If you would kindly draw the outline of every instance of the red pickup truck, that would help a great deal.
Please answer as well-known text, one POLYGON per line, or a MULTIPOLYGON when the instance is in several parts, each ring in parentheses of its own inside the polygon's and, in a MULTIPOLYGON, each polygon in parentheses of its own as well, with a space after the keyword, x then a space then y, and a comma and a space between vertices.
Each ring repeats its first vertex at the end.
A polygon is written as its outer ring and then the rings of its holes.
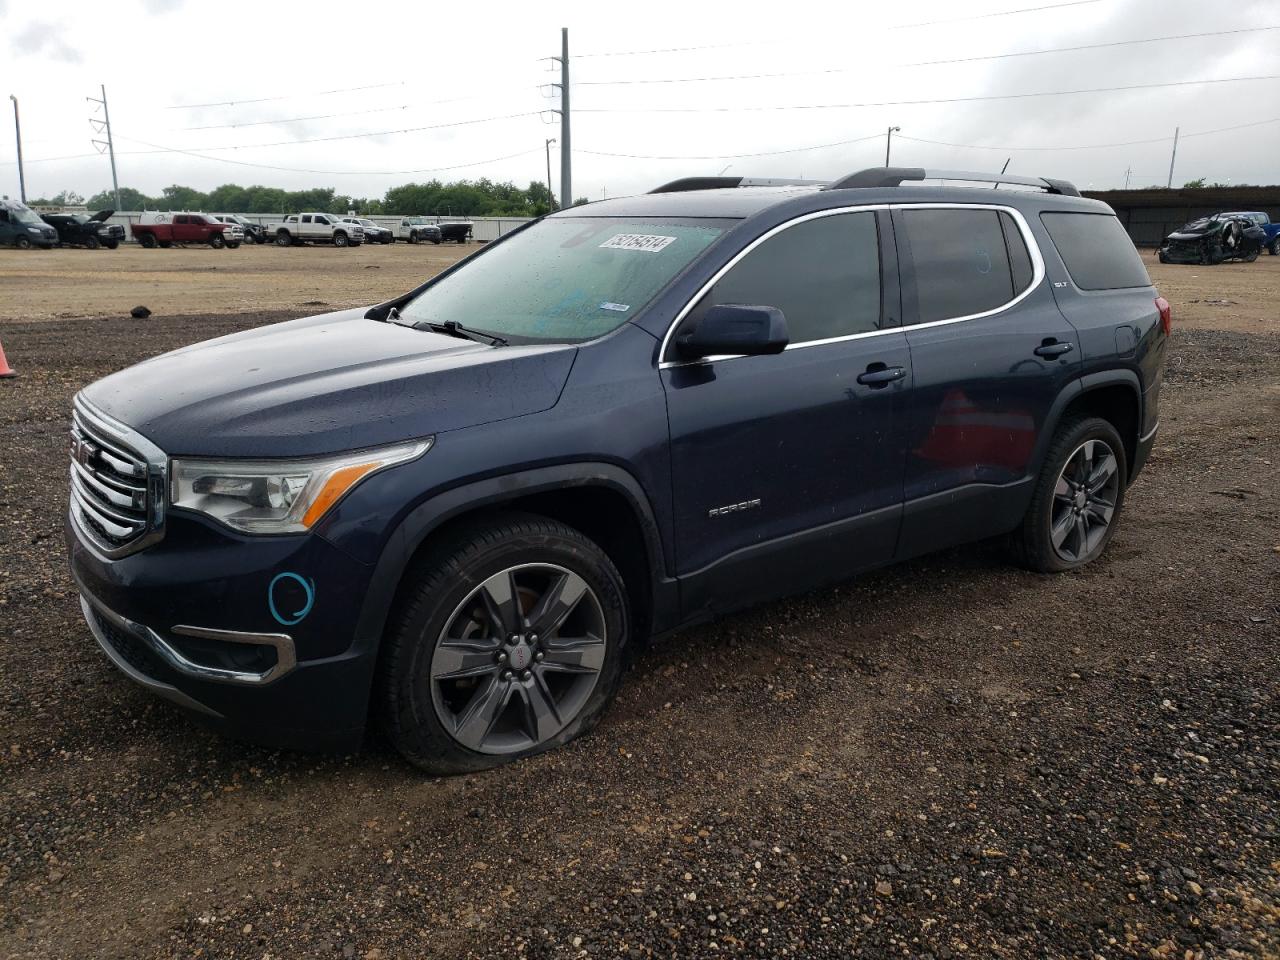
POLYGON ((227 247, 235 250, 244 240, 243 230, 239 225, 220 222, 208 215, 200 213, 171 214, 167 213, 145 213, 139 223, 131 224, 130 228, 133 236, 143 247, 150 248, 161 247, 166 249, 176 243, 190 243, 207 244, 216 249, 227 247))

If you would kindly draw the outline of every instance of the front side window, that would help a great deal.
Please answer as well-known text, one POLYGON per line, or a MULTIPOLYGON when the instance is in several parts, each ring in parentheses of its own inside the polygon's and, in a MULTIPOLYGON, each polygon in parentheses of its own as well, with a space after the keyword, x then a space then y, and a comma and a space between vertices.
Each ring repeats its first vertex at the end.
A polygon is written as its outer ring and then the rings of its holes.
MULTIPOLYGON (((986 209, 907 209, 901 213, 914 267, 918 305, 918 322, 927 323, 976 315, 999 308, 1016 297, 1014 273, 1000 212, 986 209)), ((1027 256, 1024 244, 1020 256, 1027 256)), ((1021 269, 1024 275, 1030 259, 1021 269)))
POLYGON ((784 315, 791 345, 876 331, 881 325, 880 257, 875 212, 863 211, 818 217, 787 228, 759 244, 718 280, 691 312, 685 323, 693 324, 712 306, 730 304, 777 307, 784 315))
POLYGON ((498 335, 513 343, 580 342, 602 336, 636 315, 653 297, 728 227, 730 221, 677 218, 555 217, 532 224, 437 281, 400 308, 401 323, 442 323, 450 320, 483 332, 498 335))

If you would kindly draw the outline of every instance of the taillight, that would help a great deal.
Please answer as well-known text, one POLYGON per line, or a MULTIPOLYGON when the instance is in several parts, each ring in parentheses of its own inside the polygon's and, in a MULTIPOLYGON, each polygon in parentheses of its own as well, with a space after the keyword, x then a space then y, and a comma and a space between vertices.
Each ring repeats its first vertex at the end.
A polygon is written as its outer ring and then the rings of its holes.
POLYGON ((1171 332, 1171 307, 1168 301, 1162 296, 1157 296, 1154 301, 1159 313, 1161 326, 1165 335, 1168 336, 1171 332))

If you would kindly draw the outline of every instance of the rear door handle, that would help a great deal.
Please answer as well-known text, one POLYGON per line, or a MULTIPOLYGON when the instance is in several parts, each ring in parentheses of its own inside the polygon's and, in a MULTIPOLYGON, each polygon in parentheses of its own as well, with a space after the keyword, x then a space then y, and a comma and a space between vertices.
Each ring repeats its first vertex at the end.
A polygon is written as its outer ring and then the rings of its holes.
POLYGON ((1074 349, 1073 343, 1069 342, 1045 341, 1039 347, 1035 348, 1034 353, 1038 356, 1046 358, 1053 358, 1058 357, 1070 352, 1074 349))
POLYGON ((890 367, 878 362, 869 365, 866 371, 857 377, 857 383, 877 388, 882 388, 895 381, 902 379, 906 376, 906 369, 898 366, 890 367))

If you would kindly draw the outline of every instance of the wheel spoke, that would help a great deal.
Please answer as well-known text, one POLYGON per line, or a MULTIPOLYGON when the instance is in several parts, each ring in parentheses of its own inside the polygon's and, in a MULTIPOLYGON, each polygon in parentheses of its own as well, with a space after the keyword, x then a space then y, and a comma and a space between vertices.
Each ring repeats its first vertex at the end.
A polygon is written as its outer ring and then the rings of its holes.
POLYGON ((1075 534, 1075 554, 1077 558, 1084 556, 1088 548, 1088 528, 1084 513, 1082 513, 1076 516, 1074 528, 1075 534))
POLYGON ((537 744, 558 732, 563 723, 553 696, 541 676, 537 676, 533 683, 519 686, 516 694, 520 699, 522 724, 528 736, 537 744))
POLYGON ((499 644, 477 644, 466 642, 451 642, 447 641, 440 644, 432 661, 432 677, 436 680, 453 680, 483 675, 498 670, 494 655, 499 644))
POLYGON ((567 619, 585 595, 588 589, 584 580, 577 574, 565 571, 553 582, 530 618, 533 632, 544 637, 552 637, 567 619))
POLYGON ((1054 497, 1059 501, 1068 504, 1072 503, 1073 495, 1070 482, 1066 479, 1065 475, 1060 475, 1055 485, 1054 492, 1054 497))
POLYGON ((1092 493, 1104 487, 1116 473, 1118 466, 1116 459, 1112 454, 1108 453, 1096 462, 1087 481, 1087 488, 1092 493))
POLYGON ((487 615, 497 637, 502 637, 518 632, 522 625, 514 570, 506 570, 492 576, 483 583, 479 592, 487 615))
POLYGON ((1066 510, 1051 526, 1051 538, 1054 548, 1061 550, 1068 535, 1074 527, 1074 515, 1071 510, 1066 510))
POLYGON ((509 701, 511 694, 512 685, 493 676, 485 687, 474 695, 463 713, 456 718, 454 736, 467 747, 479 750, 509 701))
POLYGON ((561 638, 544 645, 544 660, 540 667, 557 672, 580 673, 596 673, 602 668, 605 655, 605 642, 595 637, 571 638, 561 638))

